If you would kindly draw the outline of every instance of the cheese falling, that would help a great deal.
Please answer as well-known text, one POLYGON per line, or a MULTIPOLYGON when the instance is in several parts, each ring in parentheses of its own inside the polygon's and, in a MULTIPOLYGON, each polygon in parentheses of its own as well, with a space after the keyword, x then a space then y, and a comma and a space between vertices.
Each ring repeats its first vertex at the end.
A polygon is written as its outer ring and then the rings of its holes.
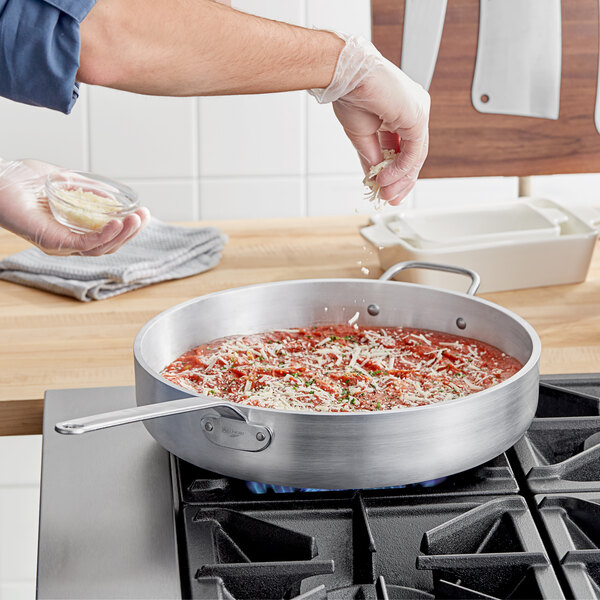
POLYGON ((384 160, 376 165, 370 167, 369 173, 365 177, 362 184, 369 188, 368 196, 369 200, 374 203, 376 210, 381 210, 386 202, 379 197, 380 187, 375 180, 376 176, 394 161, 397 154, 395 150, 391 149, 386 149, 382 151, 384 160))

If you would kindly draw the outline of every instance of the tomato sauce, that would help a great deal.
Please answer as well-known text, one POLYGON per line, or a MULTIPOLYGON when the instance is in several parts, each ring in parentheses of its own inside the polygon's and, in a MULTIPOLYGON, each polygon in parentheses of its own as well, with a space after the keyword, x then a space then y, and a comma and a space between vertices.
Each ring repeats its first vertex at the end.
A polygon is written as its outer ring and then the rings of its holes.
POLYGON ((518 372, 522 366, 519 361, 493 346, 474 339, 429 330, 410 328, 370 328, 346 325, 328 325, 275 331, 220 339, 190 350, 168 365, 161 373, 165 378, 187 389, 246 405, 280 409, 327 412, 355 412, 389 410, 432 404, 475 393, 496 385, 518 372))

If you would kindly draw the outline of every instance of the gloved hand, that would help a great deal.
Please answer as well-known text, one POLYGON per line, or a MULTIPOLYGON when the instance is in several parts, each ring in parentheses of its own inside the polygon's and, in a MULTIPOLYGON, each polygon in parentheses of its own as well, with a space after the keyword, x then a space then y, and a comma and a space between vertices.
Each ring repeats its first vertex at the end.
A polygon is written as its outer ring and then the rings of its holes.
POLYGON ((428 128, 430 101, 429 94, 392 63, 383 57, 372 44, 364 39, 337 33, 347 42, 339 56, 333 79, 328 88, 308 90, 321 103, 333 102, 334 112, 357 151, 364 171, 367 175, 370 168, 383 160, 382 149, 391 149, 399 152, 394 161, 377 175, 376 181, 380 188, 379 195, 391 204, 398 204, 413 188, 428 152, 428 128))
POLYGON ((55 220, 51 212, 46 198, 42 197, 47 174, 61 169, 51 164, 33 160, 7 161, 0 159, 0 226, 30 241, 46 253, 53 255, 76 255, 95 256, 113 253, 121 246, 142 229, 149 219, 148 209, 141 208, 121 221, 113 219, 97 232, 81 234, 75 233, 55 220))

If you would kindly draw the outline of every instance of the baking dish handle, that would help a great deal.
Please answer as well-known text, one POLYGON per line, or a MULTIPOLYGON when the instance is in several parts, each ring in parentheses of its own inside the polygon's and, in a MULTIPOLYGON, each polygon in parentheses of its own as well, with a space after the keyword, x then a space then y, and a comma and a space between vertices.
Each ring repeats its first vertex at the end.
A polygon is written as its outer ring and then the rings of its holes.
POLYGON ((600 231, 600 206, 594 205, 581 204, 569 207, 572 213, 577 217, 586 223, 590 227, 598 232, 600 231))
POLYGON ((418 261, 405 261, 394 265, 385 271, 378 279, 384 281, 392 279, 397 273, 410 268, 420 268, 432 270, 441 271, 463 275, 470 277, 471 283, 466 294, 473 297, 480 285, 480 277, 478 273, 470 269, 448 265, 418 261))
POLYGON ((361 235, 369 242, 379 249, 390 247, 397 246, 400 238, 388 228, 384 221, 371 218, 373 223, 374 224, 361 228, 360 231, 361 235))
POLYGON ((69 435, 80 434, 126 424, 196 411, 213 410, 218 416, 208 415, 201 420, 202 429, 205 436, 214 444, 230 448, 255 452, 265 449, 271 443, 272 433, 268 427, 250 422, 242 411, 226 402, 212 400, 207 396, 196 396, 139 406, 75 419, 55 424, 55 430, 59 433, 69 435))

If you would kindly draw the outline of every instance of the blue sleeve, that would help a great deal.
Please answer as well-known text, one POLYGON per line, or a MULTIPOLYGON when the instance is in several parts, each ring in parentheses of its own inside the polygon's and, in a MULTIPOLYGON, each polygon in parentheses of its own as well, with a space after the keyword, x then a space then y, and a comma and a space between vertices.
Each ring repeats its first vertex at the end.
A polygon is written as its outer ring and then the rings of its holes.
POLYGON ((97 0, 0 0, 0 95, 18 102, 55 109, 68 114, 77 100, 79 87, 75 79, 79 65, 80 43, 79 25, 97 0))

